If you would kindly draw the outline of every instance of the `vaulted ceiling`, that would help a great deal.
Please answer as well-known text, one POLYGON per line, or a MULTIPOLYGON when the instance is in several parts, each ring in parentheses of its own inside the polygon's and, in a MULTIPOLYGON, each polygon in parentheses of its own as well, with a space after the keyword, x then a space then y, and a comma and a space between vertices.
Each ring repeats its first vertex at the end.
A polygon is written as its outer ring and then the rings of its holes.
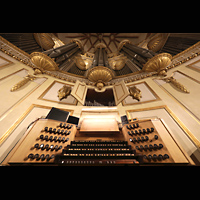
POLYGON ((85 52, 86 51, 93 53, 95 45, 99 43, 104 43, 106 46, 108 50, 108 53, 111 53, 116 52, 119 44, 122 40, 126 39, 130 40, 133 44, 137 44, 144 40, 149 34, 145 33, 56 33, 56 36, 60 39, 66 44, 70 42, 70 40, 75 38, 80 39, 83 44, 85 52))
MULTIPOLYGON (((95 45, 101 42, 105 44, 108 49, 108 53, 112 53, 117 51, 117 47, 122 40, 126 39, 130 40, 133 44, 137 45, 143 41, 155 35, 155 33, 54 33, 58 38, 66 44, 68 44, 70 40, 76 38, 80 40, 83 44, 84 50, 93 53, 95 45)), ((165 43, 158 53, 166 52, 172 54, 173 56, 188 48, 196 43, 200 40, 200 33, 170 33, 165 43)), ((27 53, 31 53, 36 51, 40 52, 44 50, 38 44, 35 39, 32 33, 0 33, 0 36, 4 37, 4 38, 18 47, 27 53)))

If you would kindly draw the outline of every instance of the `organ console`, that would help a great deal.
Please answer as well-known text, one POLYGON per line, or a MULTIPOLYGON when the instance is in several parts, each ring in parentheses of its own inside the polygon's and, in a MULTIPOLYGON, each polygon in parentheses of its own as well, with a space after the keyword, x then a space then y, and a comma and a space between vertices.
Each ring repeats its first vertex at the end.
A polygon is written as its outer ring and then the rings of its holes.
MULTIPOLYGON (((99 136, 100 131, 96 136, 93 130, 91 136, 91 127, 88 128, 89 132, 85 135, 87 129, 84 124, 84 132, 82 132, 73 124, 72 124, 51 119, 40 119, 32 125, 11 152, 4 162, 4 164, 9 165, 62 165, 71 166, 76 165, 80 166, 84 165, 88 166, 93 165, 103 166, 124 165, 187 165, 192 163, 191 159, 187 156, 172 136, 166 129, 161 120, 151 120, 153 119, 141 120, 135 119, 126 124, 123 125, 122 130, 115 127, 112 129, 108 126, 108 130, 105 130, 106 125, 102 128, 103 132, 102 137, 99 136), (110 130, 112 134, 108 135, 110 130), (118 132, 112 131, 115 130, 119 130, 118 132)), ((112 122, 117 126, 119 124, 112 122)))

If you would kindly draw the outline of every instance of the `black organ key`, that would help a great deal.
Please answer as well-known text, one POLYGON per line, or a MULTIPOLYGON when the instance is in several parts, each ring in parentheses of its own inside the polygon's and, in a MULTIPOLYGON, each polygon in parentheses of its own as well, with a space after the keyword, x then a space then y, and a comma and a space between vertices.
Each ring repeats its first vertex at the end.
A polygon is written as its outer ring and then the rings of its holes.
POLYGON ((154 137, 157 141, 158 138, 158 135, 154 135, 154 137))
POLYGON ((153 145, 150 144, 149 147, 150 151, 151 150, 153 149, 153 145))
POLYGON ((50 160, 50 155, 48 154, 46 154, 45 158, 47 161, 50 160))
POLYGON ((74 125, 69 125, 69 128, 67 129, 71 129, 73 126, 74 125))
POLYGON ((160 153, 158 156, 158 160, 162 160, 163 158, 163 157, 160 153))
POLYGON ((45 159, 45 155, 43 154, 41 154, 40 157, 41 160, 44 160, 45 159))
POLYGON ((61 133, 62 136, 64 133, 64 129, 62 129, 60 133, 61 133))
POLYGON ((60 134, 60 129, 57 129, 56 133, 59 134, 60 134))
POLYGON ((154 144, 154 148, 155 150, 159 148, 157 144, 154 144))
POLYGON ((153 126, 151 129, 151 132, 155 131, 154 130, 153 126))
POLYGON ((64 135, 67 135, 68 133, 67 129, 64 133, 64 135))
POLYGON ((67 133, 68 136, 71 132, 72 131, 68 131, 68 135, 67 133))
POLYGON ((147 150, 148 149, 148 145, 145 145, 144 148, 144 150, 147 150))
POLYGON ((144 137, 141 137, 141 140, 142 142, 146 140, 145 139, 144 137))
POLYGON ((48 131, 48 127, 45 127, 44 129, 47 133, 48 131))
POLYGON ((37 161, 39 158, 39 154, 35 154, 34 156, 37 161))
POLYGON ((35 158, 34 154, 32 153, 31 152, 28 156, 28 158, 33 159, 35 158))
POLYGON ((44 140, 42 139, 44 139, 44 135, 40 135, 40 139, 44 140))
POLYGON ((126 132, 129 133, 127 134, 131 136, 132 135, 130 131, 126 132))
POLYGON ((53 136, 50 136, 49 139, 52 143, 53 140, 53 136))
POLYGON ((164 159, 168 159, 169 157, 168 153, 167 155, 166 153, 164 156, 164 159))
POLYGON ((56 132, 56 128, 54 128, 52 132, 55 134, 56 132))
POLYGON ((131 131, 131 135, 134 135, 134 131, 131 131))
POLYGON ((55 136, 53 140, 56 141, 57 141, 57 136, 55 136))
POLYGON ((149 154, 147 157, 148 160, 151 160, 152 158, 151 154, 150 156, 149 154))
POLYGON ((155 160, 158 158, 156 154, 154 154, 153 157, 154 161, 155 160))
POLYGON ((57 152, 58 149, 58 145, 54 145, 56 146, 54 147, 57 152))
POLYGON ((66 138, 65 141, 66 142, 70 139, 68 138, 66 138))
POLYGON ((53 129, 52 131, 52 127, 49 128, 49 133, 52 133, 53 129))
POLYGON ((40 149, 39 148, 39 144, 37 142, 34 146, 34 148, 40 149))
POLYGON ((61 142, 61 137, 60 137, 56 140, 59 142, 61 142))
POLYGON ((47 134, 44 138, 47 142, 49 139, 47 134))
POLYGON ((49 150, 49 144, 46 144, 45 147, 46 150, 49 150))
POLYGON ((134 143, 138 141, 137 140, 136 138, 133 138, 133 141, 134 143))

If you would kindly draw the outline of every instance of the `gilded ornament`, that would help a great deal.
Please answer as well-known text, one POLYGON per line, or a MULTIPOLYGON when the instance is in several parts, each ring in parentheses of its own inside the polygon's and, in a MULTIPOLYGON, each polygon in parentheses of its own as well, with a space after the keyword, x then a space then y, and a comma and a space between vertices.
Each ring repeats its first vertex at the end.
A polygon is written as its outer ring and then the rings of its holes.
POLYGON ((87 77, 88 79, 96 84, 98 84, 98 86, 99 88, 103 88, 102 84, 104 85, 105 85, 105 83, 111 80, 114 76, 113 72, 108 68, 103 66, 98 66, 91 68, 88 72, 87 77), (99 84, 99 83, 103 83, 101 84, 99 84))
POLYGON ((10 91, 12 92, 17 90, 26 84, 30 81, 37 79, 35 78, 37 77, 30 75, 26 75, 28 76, 24 77, 24 79, 13 86, 10 91))
POLYGON ((88 58, 84 56, 78 56, 76 57, 75 58, 75 62, 77 67, 82 70, 86 70, 90 67, 92 63, 91 59, 88 58))
POLYGON ((82 43, 81 40, 75 38, 75 39, 70 40, 71 44, 73 42, 75 42, 82 51, 84 51, 84 48, 82 43))
POLYGON ((160 50, 165 44, 167 39, 168 39, 169 33, 158 33, 152 37, 149 41, 147 45, 147 47, 148 49, 153 51, 156 52, 160 50))
POLYGON ((162 53, 160 54, 159 54, 153 57, 147 61, 144 65, 142 70, 146 72, 157 72, 159 76, 160 75, 166 75, 165 71, 167 67, 171 64, 172 56, 171 54, 167 53, 162 53))
POLYGON ((106 52, 107 50, 106 45, 103 43, 99 43, 95 46, 94 53, 97 49, 98 48, 105 48, 106 52))
POLYGON ((54 47, 55 43, 54 41, 48 33, 33 33, 34 37, 36 41, 43 49, 48 50, 54 47))
POLYGON ((113 60, 109 62, 109 63, 113 70, 121 70, 125 65, 125 60, 123 59, 119 59, 117 60, 113 60))
POLYGON ((130 88, 129 87, 129 91, 130 95, 132 98, 138 100, 136 101, 140 101, 141 97, 142 97, 141 92, 142 91, 135 86, 134 86, 130 88))
POLYGON ((167 82, 168 83, 170 83, 178 89, 186 93, 190 93, 188 89, 187 91, 187 88, 176 80, 173 76, 170 76, 170 77, 162 79, 163 80, 167 82))
POLYGON ((126 43, 131 44, 131 42, 129 40, 125 39, 126 40, 122 40, 118 46, 118 51, 122 50, 121 49, 126 43))
POLYGON ((55 71, 59 70, 58 66, 59 65, 55 63, 55 61, 48 56, 40 52, 34 52, 30 54, 31 58, 31 63, 41 70, 41 71, 45 70, 50 71, 55 71))
POLYGON ((65 85, 63 87, 58 90, 58 97, 60 101, 63 99, 67 98, 67 96, 69 96, 71 92, 71 87, 69 87, 65 85))
POLYGON ((41 74, 42 74, 42 71, 39 69, 35 68, 34 71, 34 75, 41 74))

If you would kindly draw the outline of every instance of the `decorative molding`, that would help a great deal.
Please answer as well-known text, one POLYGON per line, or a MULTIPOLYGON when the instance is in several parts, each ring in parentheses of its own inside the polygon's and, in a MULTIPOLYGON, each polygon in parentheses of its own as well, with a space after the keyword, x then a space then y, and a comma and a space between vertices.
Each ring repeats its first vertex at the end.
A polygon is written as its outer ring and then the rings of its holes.
POLYGON ((173 73, 170 77, 162 79, 163 80, 168 83, 170 83, 178 89, 186 93, 190 93, 188 89, 183 85, 176 80, 173 76, 173 73))
POLYGON ((4 57, 0 56, 0 60, 4 60, 6 63, 2 65, 0 65, 0 68, 2 68, 9 65, 13 63, 13 62, 9 60, 4 57))
POLYGON ((0 50, 8 55, 21 62, 31 67, 33 67, 33 66, 30 61, 30 55, 14 45, 2 37, 0 35, 0 50))
POLYGON ((12 92, 18 90, 19 89, 30 81, 34 80, 38 77, 36 77, 32 75, 28 74, 28 75, 24 77, 24 79, 19 82, 12 87, 10 91, 12 92))
POLYGON ((173 56, 171 65, 167 68, 169 69, 173 68, 182 64, 190 60, 199 55, 200 55, 200 41, 198 42, 185 50, 174 56, 173 56))

